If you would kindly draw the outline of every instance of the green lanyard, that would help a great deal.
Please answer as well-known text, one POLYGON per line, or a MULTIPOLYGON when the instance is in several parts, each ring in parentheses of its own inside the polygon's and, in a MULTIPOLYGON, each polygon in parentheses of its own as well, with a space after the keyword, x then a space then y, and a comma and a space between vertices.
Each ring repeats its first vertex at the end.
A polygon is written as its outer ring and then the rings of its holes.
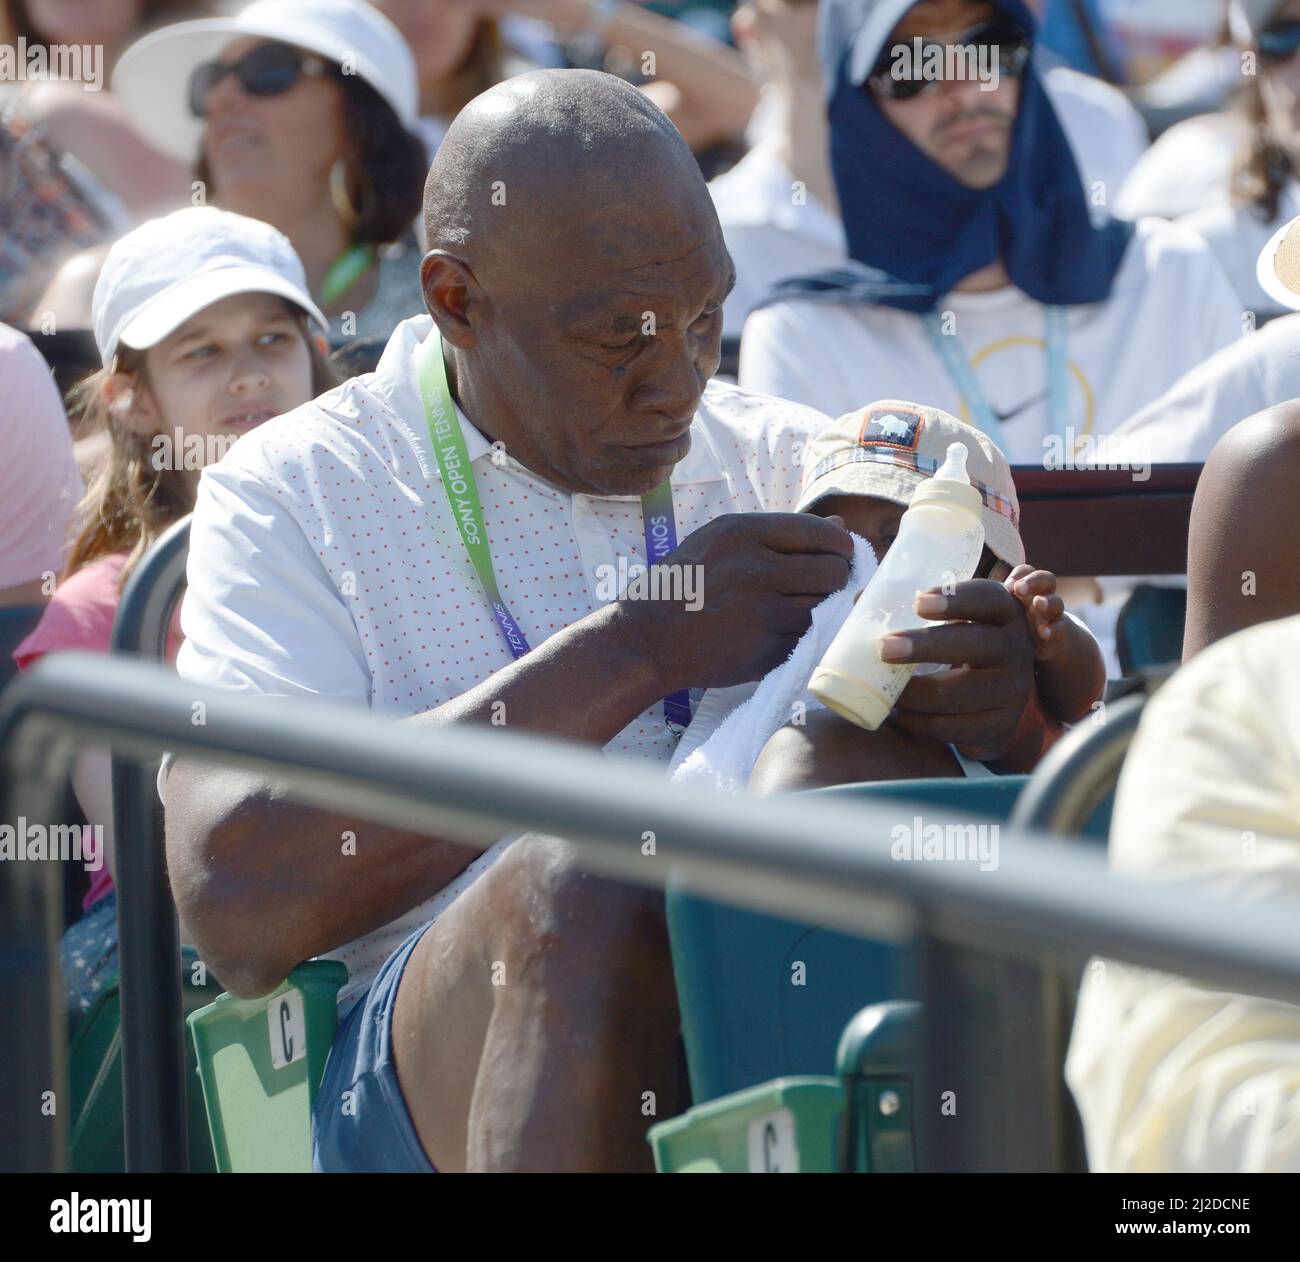
MULTIPOLYGON (((417 378, 432 448, 458 531, 508 649, 516 660, 531 651, 526 637, 502 599, 491 558, 484 517, 465 438, 451 398, 439 334, 431 330, 416 353, 417 378)), ((653 564, 676 546, 676 528, 670 481, 642 498, 648 564, 653 564)), ((689 696, 684 690, 664 698, 665 718, 674 729, 684 729, 691 720, 689 696)))
POLYGON ((482 508, 464 436, 450 394, 440 340, 435 330, 428 335, 417 353, 417 373, 426 420, 432 445, 455 521, 470 560, 508 647, 516 660, 529 651, 528 642, 501 597, 491 558, 482 508))
POLYGON ((331 265, 326 274, 322 287, 321 299, 322 305, 329 306, 341 298, 375 261, 376 254, 373 246, 354 244, 344 251, 331 265))

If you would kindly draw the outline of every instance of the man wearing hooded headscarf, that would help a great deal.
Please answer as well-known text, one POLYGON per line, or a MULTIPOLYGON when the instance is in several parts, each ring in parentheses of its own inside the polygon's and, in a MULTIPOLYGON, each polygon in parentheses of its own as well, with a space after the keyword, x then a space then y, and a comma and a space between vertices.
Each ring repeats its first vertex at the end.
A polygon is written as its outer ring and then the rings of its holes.
POLYGON ((1086 461, 1087 448, 1242 331, 1241 306, 1215 259, 1195 233, 1152 220, 1133 225, 1111 218, 1083 186, 1070 146, 1030 55, 1036 23, 1021 0, 822 0, 819 47, 828 96, 832 170, 851 259, 845 268, 787 282, 746 322, 739 369, 742 384, 840 415, 876 397, 912 398, 948 411, 984 429, 1015 465, 1086 461))
MULTIPOLYGON (((829 162, 829 139, 816 37, 818 0, 743 0, 731 18, 735 41, 765 73, 763 100, 747 130, 751 148, 735 166, 709 183, 738 282, 724 305, 724 337, 739 337, 746 317, 774 284, 794 275, 840 266, 847 253, 829 162)), ((1043 80, 1074 153, 1084 185, 1099 202, 1112 203, 1148 145, 1147 126, 1121 89, 1061 62, 1050 49, 1035 50, 1043 80)), ((1030 8, 1041 15, 1048 0, 1032 0, 1030 8)))

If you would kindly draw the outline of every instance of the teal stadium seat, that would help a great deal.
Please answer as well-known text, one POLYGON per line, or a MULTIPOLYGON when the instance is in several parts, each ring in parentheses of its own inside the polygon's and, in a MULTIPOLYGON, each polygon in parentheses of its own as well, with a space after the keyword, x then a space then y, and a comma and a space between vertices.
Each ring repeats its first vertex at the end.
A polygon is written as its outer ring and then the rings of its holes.
MULTIPOLYGON (((920 1067, 920 1005, 902 1000, 910 985, 908 947, 869 940, 720 904, 669 887, 668 917, 694 1105, 686 1114, 653 1127, 649 1136, 660 1171, 910 1171, 918 1168, 911 1091, 920 1067), (795 963, 802 965, 801 985, 794 984, 795 963)), ((878 801, 896 800, 955 815, 975 816, 1105 844, 1120 767, 1148 692, 1142 689, 1107 706, 1103 722, 1081 724, 1051 752, 1033 776, 921 780, 839 786, 818 792, 878 801)), ((1077 970, 1061 960, 1043 967, 1040 984, 1057 990, 1061 1002, 1038 1009, 1031 1004, 1021 1015, 1040 1023, 1045 1053, 1042 1100, 1063 1135, 1057 1159, 1072 1169, 1084 1169, 1078 1126, 1051 1062, 1062 1056, 1077 970), (1063 1013, 1062 1029, 1049 1029, 1063 1013)), ((997 1003, 992 988, 982 1002, 997 1003)))
MULTIPOLYGON (((75 1173, 118 1173, 125 1170, 119 983, 114 978, 78 1025, 68 1048, 71 1094, 70 1169, 75 1173)), ((214 1172, 216 1167, 192 1041, 187 1038, 186 1048, 189 1166, 190 1172, 214 1172)), ((196 969, 197 955, 191 946, 182 949, 183 1009, 187 1016, 213 1001, 221 992, 220 986, 202 969, 196 969)))
MULTIPOLYGON (((667 914, 693 1099, 697 1105, 770 1080, 793 1075, 825 1075, 834 1072, 837 1046, 847 1023, 863 1006, 909 997, 907 948, 721 904, 670 886, 667 897, 667 914)), ((1003 776, 984 779, 924 779, 838 786, 817 792, 876 801, 899 801, 999 822, 1008 819, 1027 776, 1003 776)), ((886 847, 888 837, 873 842, 886 847)))
POLYGON ((1121 609, 1116 629, 1117 653, 1121 670, 1125 676, 1132 676, 1144 668, 1157 667, 1181 661, 1183 648, 1188 593, 1184 587, 1165 587, 1139 583, 1121 609))

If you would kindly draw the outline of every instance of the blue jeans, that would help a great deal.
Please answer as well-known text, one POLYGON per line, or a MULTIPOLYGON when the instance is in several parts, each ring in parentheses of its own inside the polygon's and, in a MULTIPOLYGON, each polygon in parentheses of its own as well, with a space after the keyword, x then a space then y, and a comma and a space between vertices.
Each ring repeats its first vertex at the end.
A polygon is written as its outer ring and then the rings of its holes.
POLYGON ((368 990, 353 1005, 336 1032, 312 1111, 312 1169, 317 1172, 431 1173, 436 1171, 423 1150, 401 1092, 392 1058, 392 1019, 399 985, 410 955, 429 926, 421 926, 388 958, 368 990))

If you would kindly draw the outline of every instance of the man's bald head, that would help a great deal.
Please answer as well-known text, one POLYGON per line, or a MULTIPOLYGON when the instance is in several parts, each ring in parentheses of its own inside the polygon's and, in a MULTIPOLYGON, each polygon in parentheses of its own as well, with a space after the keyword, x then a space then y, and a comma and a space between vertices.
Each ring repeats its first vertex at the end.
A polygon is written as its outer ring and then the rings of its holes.
POLYGON ((547 70, 513 78, 475 99, 455 120, 430 171, 424 199, 429 248, 421 269, 426 303, 438 326, 458 401, 479 428, 532 471, 569 490, 600 494, 642 494, 660 484, 690 448, 690 420, 719 358, 722 304, 735 279, 712 201, 690 150, 665 115, 639 91, 615 77, 597 72, 547 70))
POLYGON ((535 247, 561 221, 570 226, 597 216, 608 224, 621 207, 646 209, 647 200, 669 205, 709 205, 707 190, 692 153, 668 117, 642 93, 614 75, 588 70, 541 70, 507 80, 474 99, 455 119, 430 169, 424 193, 424 217, 429 248, 450 250, 469 262, 481 259, 488 248, 535 247))

